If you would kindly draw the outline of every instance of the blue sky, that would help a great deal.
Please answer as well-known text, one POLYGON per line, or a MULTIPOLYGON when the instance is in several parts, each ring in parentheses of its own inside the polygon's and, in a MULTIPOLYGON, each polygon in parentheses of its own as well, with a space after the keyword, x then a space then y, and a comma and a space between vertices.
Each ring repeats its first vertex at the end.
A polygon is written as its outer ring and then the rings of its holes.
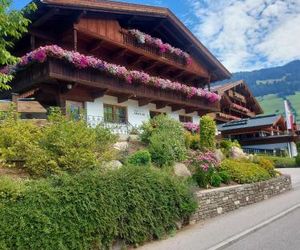
MULTIPOLYGON (((123 2, 128 2, 144 4, 149 4, 166 7, 172 10, 181 20, 199 39, 229 70, 233 72, 245 70, 251 70, 266 67, 281 65, 295 59, 300 59, 300 0, 128 0, 123 2)), ((21 8, 29 2, 28 0, 14 0, 13 8, 21 8)))

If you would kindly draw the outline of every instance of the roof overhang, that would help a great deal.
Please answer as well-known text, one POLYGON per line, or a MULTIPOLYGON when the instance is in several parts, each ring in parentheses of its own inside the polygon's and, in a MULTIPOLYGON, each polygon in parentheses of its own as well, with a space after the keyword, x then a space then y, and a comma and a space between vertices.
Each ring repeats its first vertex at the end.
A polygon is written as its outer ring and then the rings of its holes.
MULTIPOLYGON (((182 43, 182 49, 194 55, 203 63, 204 63, 211 75, 211 81, 218 81, 231 78, 231 74, 225 67, 195 36, 168 8, 157 7, 144 5, 110 1, 88 0, 34 0, 38 7, 39 8, 60 8, 77 11, 84 11, 86 14, 91 13, 102 13, 120 16, 131 16, 131 21, 141 19, 146 17, 149 18, 160 19, 164 26, 169 28, 179 37, 178 41, 182 43)), ((46 14, 41 12, 40 14, 33 14, 28 17, 35 20, 41 18, 46 14)))

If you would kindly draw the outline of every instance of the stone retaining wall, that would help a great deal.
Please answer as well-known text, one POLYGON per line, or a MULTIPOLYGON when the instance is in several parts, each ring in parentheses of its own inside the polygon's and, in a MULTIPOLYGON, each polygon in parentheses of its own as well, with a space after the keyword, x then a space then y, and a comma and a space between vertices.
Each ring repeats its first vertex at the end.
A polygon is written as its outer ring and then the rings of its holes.
POLYGON ((269 198, 291 189, 291 180, 290 176, 286 175, 282 175, 282 176, 266 181, 250 184, 232 186, 210 190, 205 190, 196 192, 195 195, 198 201, 198 209, 196 213, 191 217, 190 222, 192 224, 196 222, 217 216, 221 214, 226 213, 244 206, 252 204, 269 198))

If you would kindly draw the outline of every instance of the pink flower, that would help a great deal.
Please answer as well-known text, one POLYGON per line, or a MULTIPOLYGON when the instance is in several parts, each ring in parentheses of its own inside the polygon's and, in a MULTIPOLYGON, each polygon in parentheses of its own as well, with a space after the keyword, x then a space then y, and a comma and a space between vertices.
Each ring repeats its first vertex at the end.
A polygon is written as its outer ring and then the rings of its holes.
MULTIPOLYGON (((11 65, 2 69, 1 72, 8 75, 13 74, 17 71, 25 67, 31 63, 42 63, 46 61, 48 57, 52 57, 67 61, 68 62, 74 64, 74 66, 80 69, 87 68, 91 68, 99 70, 118 78, 125 80, 126 83, 131 84, 133 81, 140 84, 148 85, 163 89, 167 89, 180 92, 191 98, 199 97, 206 98, 209 102, 213 103, 220 100, 220 96, 214 93, 198 88, 188 86, 188 85, 177 82, 173 82, 168 79, 164 79, 150 75, 144 72, 135 70, 129 70, 121 65, 112 64, 91 56, 86 56, 77 52, 65 50, 56 45, 41 47, 33 51, 28 53, 21 58, 20 62, 15 65, 11 65)), ((167 50, 171 49, 178 52, 178 50, 174 49, 168 43, 162 47, 167 50)), ((155 42, 160 44, 162 40, 158 39, 155 42)), ((145 37, 149 40, 149 35, 145 37)))

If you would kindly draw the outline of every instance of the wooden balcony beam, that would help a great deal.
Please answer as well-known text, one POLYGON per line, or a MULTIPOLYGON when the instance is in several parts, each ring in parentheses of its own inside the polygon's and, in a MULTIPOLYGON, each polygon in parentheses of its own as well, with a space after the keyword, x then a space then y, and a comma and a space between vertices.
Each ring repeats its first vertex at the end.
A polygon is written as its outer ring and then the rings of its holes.
POLYGON ((104 40, 95 40, 89 44, 87 49, 89 52, 93 52, 99 49, 100 49, 104 42, 104 40))
POLYGON ((122 96, 118 96, 118 103, 123 103, 127 101, 132 97, 134 96, 132 95, 120 95, 122 96))
POLYGON ((188 114, 195 113, 193 112, 198 111, 198 109, 196 108, 185 108, 185 112, 188 114))
POLYGON ((157 109, 161 109, 165 108, 168 104, 169 103, 163 102, 155 102, 156 106, 157 109))
POLYGON ((91 91, 91 97, 95 99, 103 97, 104 95, 108 93, 108 89, 104 89, 102 90, 97 90, 91 91))
POLYGON ((48 20, 55 15, 60 11, 58 8, 54 8, 50 10, 40 18, 36 21, 31 24, 31 27, 38 27, 45 23, 48 20))
POLYGON ((173 105, 171 107, 172 112, 175 112, 180 110, 183 109, 183 106, 173 105))
POLYGON ((142 98, 138 100, 138 103, 139 107, 145 106, 152 102, 154 100, 146 98, 142 98))

